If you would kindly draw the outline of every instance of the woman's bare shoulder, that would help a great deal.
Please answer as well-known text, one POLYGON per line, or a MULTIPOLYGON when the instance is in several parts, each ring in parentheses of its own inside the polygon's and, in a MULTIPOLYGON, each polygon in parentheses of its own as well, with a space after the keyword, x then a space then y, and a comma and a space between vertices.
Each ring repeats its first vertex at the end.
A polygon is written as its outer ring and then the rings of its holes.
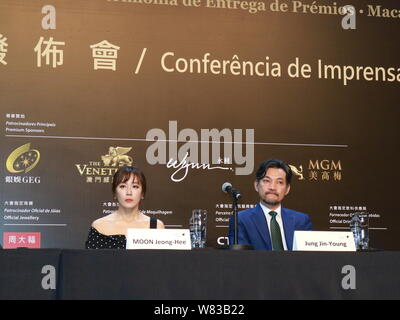
POLYGON ((157 228, 160 229, 164 229, 165 227, 164 223, 160 220, 158 218, 157 223, 157 228))
POLYGON ((92 227, 94 228, 99 232, 105 234, 107 234, 110 228, 110 226, 115 220, 115 213, 112 213, 108 215, 100 218, 94 221, 93 220, 92 227))

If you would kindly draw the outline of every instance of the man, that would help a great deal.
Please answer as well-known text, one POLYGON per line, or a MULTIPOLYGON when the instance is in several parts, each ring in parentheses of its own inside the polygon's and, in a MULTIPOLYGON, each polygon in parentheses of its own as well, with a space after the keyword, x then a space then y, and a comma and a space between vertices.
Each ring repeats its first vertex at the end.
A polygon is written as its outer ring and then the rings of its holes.
MULTIPOLYGON (((272 159, 262 162, 256 174, 256 179, 254 186, 260 197, 260 201, 255 208, 245 210, 238 213, 238 244, 250 245, 257 250, 292 250, 293 240, 295 230, 312 230, 312 224, 309 215, 282 207, 281 202, 290 191, 292 172, 289 166, 282 161, 277 159, 272 159)), ((232 217, 230 221, 229 232, 229 238, 230 244, 234 244, 234 221, 232 217)))

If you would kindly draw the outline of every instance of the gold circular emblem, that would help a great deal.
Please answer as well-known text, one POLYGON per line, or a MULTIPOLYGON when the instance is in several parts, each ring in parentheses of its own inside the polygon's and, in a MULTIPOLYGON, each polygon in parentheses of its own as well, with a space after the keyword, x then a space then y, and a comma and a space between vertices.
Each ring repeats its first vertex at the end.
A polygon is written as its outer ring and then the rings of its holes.
POLYGON ((16 149, 11 153, 7 159, 6 163, 6 167, 9 172, 14 173, 19 173, 23 172, 26 173, 30 171, 38 164, 40 157, 39 151, 34 149, 30 149, 30 143, 28 143, 16 149))

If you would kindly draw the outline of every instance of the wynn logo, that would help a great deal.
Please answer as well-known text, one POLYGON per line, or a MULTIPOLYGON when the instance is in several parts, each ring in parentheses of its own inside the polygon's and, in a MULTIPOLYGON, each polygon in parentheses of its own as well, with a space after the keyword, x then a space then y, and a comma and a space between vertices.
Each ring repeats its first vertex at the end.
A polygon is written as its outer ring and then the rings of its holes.
POLYGON ((6 167, 9 172, 17 174, 20 173, 26 173, 30 171, 35 168, 38 163, 40 159, 40 154, 38 150, 32 149, 30 147, 31 143, 28 143, 14 150, 9 156, 6 161, 6 167))
POLYGON ((178 183, 187 177, 189 169, 217 170, 230 170, 234 171, 236 175, 248 175, 252 173, 254 166, 254 129, 246 129, 244 134, 242 129, 201 129, 199 133, 189 127, 178 131, 178 125, 177 121, 169 121, 168 133, 159 128, 155 128, 148 131, 146 137, 147 141, 155 142, 147 148, 146 155, 147 162, 151 165, 162 164, 170 168, 176 169, 171 175, 171 180, 178 183), (228 163, 229 167, 221 166, 228 163), (233 169, 232 165, 237 165, 233 169))
POLYGON ((108 153, 104 154, 100 156, 101 161, 90 161, 85 164, 74 164, 80 175, 85 177, 87 183, 112 183, 112 177, 120 166, 126 165, 133 166, 133 160, 132 156, 126 154, 131 151, 133 147, 116 147, 112 146, 108 148, 108 153))

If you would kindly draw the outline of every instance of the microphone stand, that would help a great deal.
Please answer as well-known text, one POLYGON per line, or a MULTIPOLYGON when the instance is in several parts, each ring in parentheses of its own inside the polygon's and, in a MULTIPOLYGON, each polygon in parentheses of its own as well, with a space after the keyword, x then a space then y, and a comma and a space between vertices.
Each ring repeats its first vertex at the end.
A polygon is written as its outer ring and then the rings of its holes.
POLYGON ((250 245, 238 244, 238 207, 237 203, 238 201, 236 197, 234 195, 233 197, 233 203, 234 223, 234 243, 229 245, 228 248, 230 250, 251 250, 253 249, 250 245))

